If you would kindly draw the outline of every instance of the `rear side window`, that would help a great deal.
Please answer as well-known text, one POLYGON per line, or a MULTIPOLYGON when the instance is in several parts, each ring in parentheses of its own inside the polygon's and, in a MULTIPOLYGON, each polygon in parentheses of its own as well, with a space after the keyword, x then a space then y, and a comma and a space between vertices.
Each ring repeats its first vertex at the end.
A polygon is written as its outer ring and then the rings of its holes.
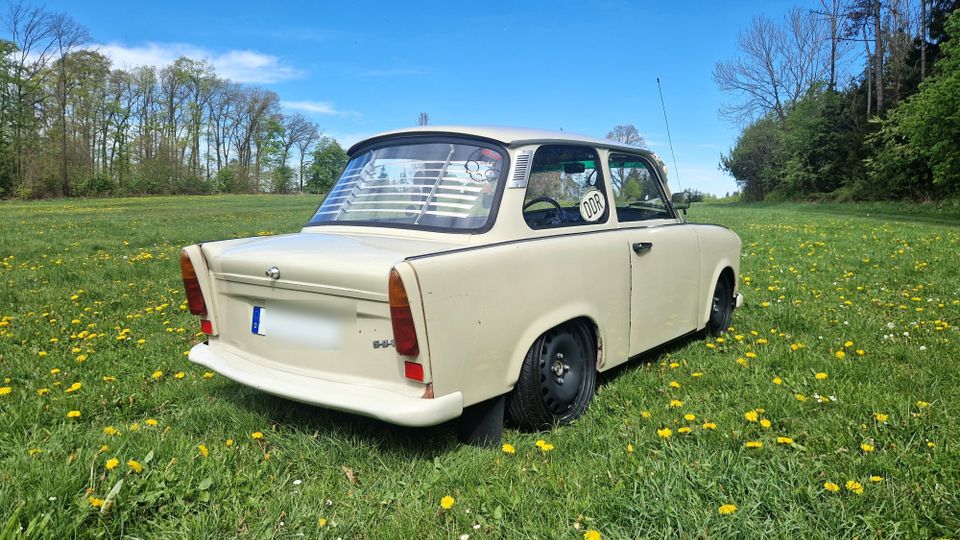
POLYGON ((620 154, 611 154, 608 162, 614 194, 617 217, 620 222, 642 221, 660 219, 671 219, 675 217, 653 168, 647 161, 640 157, 620 154))
POLYGON ((535 153, 524 198, 523 215, 525 222, 533 229, 539 229, 602 223, 608 220, 608 211, 601 169, 596 151, 589 147, 566 145, 543 145, 535 153))

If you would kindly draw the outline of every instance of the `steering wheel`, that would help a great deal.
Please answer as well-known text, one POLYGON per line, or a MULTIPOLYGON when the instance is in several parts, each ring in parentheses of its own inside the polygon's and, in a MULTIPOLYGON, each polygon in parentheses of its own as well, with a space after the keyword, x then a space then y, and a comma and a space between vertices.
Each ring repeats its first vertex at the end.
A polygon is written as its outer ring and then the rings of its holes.
POLYGON ((565 221, 561 205, 555 200, 546 196, 541 196, 529 201, 523 205, 522 210, 525 211, 530 207, 538 203, 544 202, 553 206, 558 217, 559 223, 564 223, 565 221))

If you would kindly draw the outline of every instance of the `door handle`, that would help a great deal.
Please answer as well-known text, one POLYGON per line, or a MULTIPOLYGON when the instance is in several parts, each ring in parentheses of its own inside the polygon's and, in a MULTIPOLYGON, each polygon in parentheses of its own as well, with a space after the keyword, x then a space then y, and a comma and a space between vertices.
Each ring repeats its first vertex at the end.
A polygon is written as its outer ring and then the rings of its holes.
POLYGON ((632 244, 632 249, 636 254, 640 255, 652 249, 652 242, 637 242, 632 244))

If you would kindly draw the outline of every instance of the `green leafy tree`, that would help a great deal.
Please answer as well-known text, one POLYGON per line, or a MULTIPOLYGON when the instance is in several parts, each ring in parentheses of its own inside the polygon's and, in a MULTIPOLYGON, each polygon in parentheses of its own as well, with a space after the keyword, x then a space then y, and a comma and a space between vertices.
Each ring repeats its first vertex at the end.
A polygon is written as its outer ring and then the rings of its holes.
POLYGON ((957 195, 960 191, 960 99, 960 11, 955 11, 946 22, 946 32, 950 38, 941 44, 941 57, 935 65, 934 74, 921 84, 919 93, 912 96, 893 111, 883 123, 880 132, 871 140, 881 148, 868 162, 872 179, 890 185, 897 195, 911 195, 924 198, 957 195))
POLYGON ((313 162, 309 168, 307 185, 309 191, 319 194, 328 191, 333 185, 348 162, 348 155, 335 139, 328 137, 322 137, 316 146, 313 156, 313 162))
POLYGON ((760 201, 773 189, 778 186, 779 164, 782 142, 782 134, 773 114, 769 114, 747 126, 738 138, 734 148, 725 156, 721 156, 720 169, 733 175, 741 189, 743 199, 747 201, 760 201))

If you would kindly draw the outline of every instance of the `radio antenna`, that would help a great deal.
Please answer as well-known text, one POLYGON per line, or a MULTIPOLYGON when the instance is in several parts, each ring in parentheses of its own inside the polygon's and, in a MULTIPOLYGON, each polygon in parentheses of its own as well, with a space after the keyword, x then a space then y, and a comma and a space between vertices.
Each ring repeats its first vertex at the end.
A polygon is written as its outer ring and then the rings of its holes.
POLYGON ((671 155, 673 160, 675 173, 677 178, 677 185, 681 192, 682 188, 680 181, 679 171, 672 143, 672 140, 665 106, 660 79, 657 77, 656 79, 666 128, 671 155))

